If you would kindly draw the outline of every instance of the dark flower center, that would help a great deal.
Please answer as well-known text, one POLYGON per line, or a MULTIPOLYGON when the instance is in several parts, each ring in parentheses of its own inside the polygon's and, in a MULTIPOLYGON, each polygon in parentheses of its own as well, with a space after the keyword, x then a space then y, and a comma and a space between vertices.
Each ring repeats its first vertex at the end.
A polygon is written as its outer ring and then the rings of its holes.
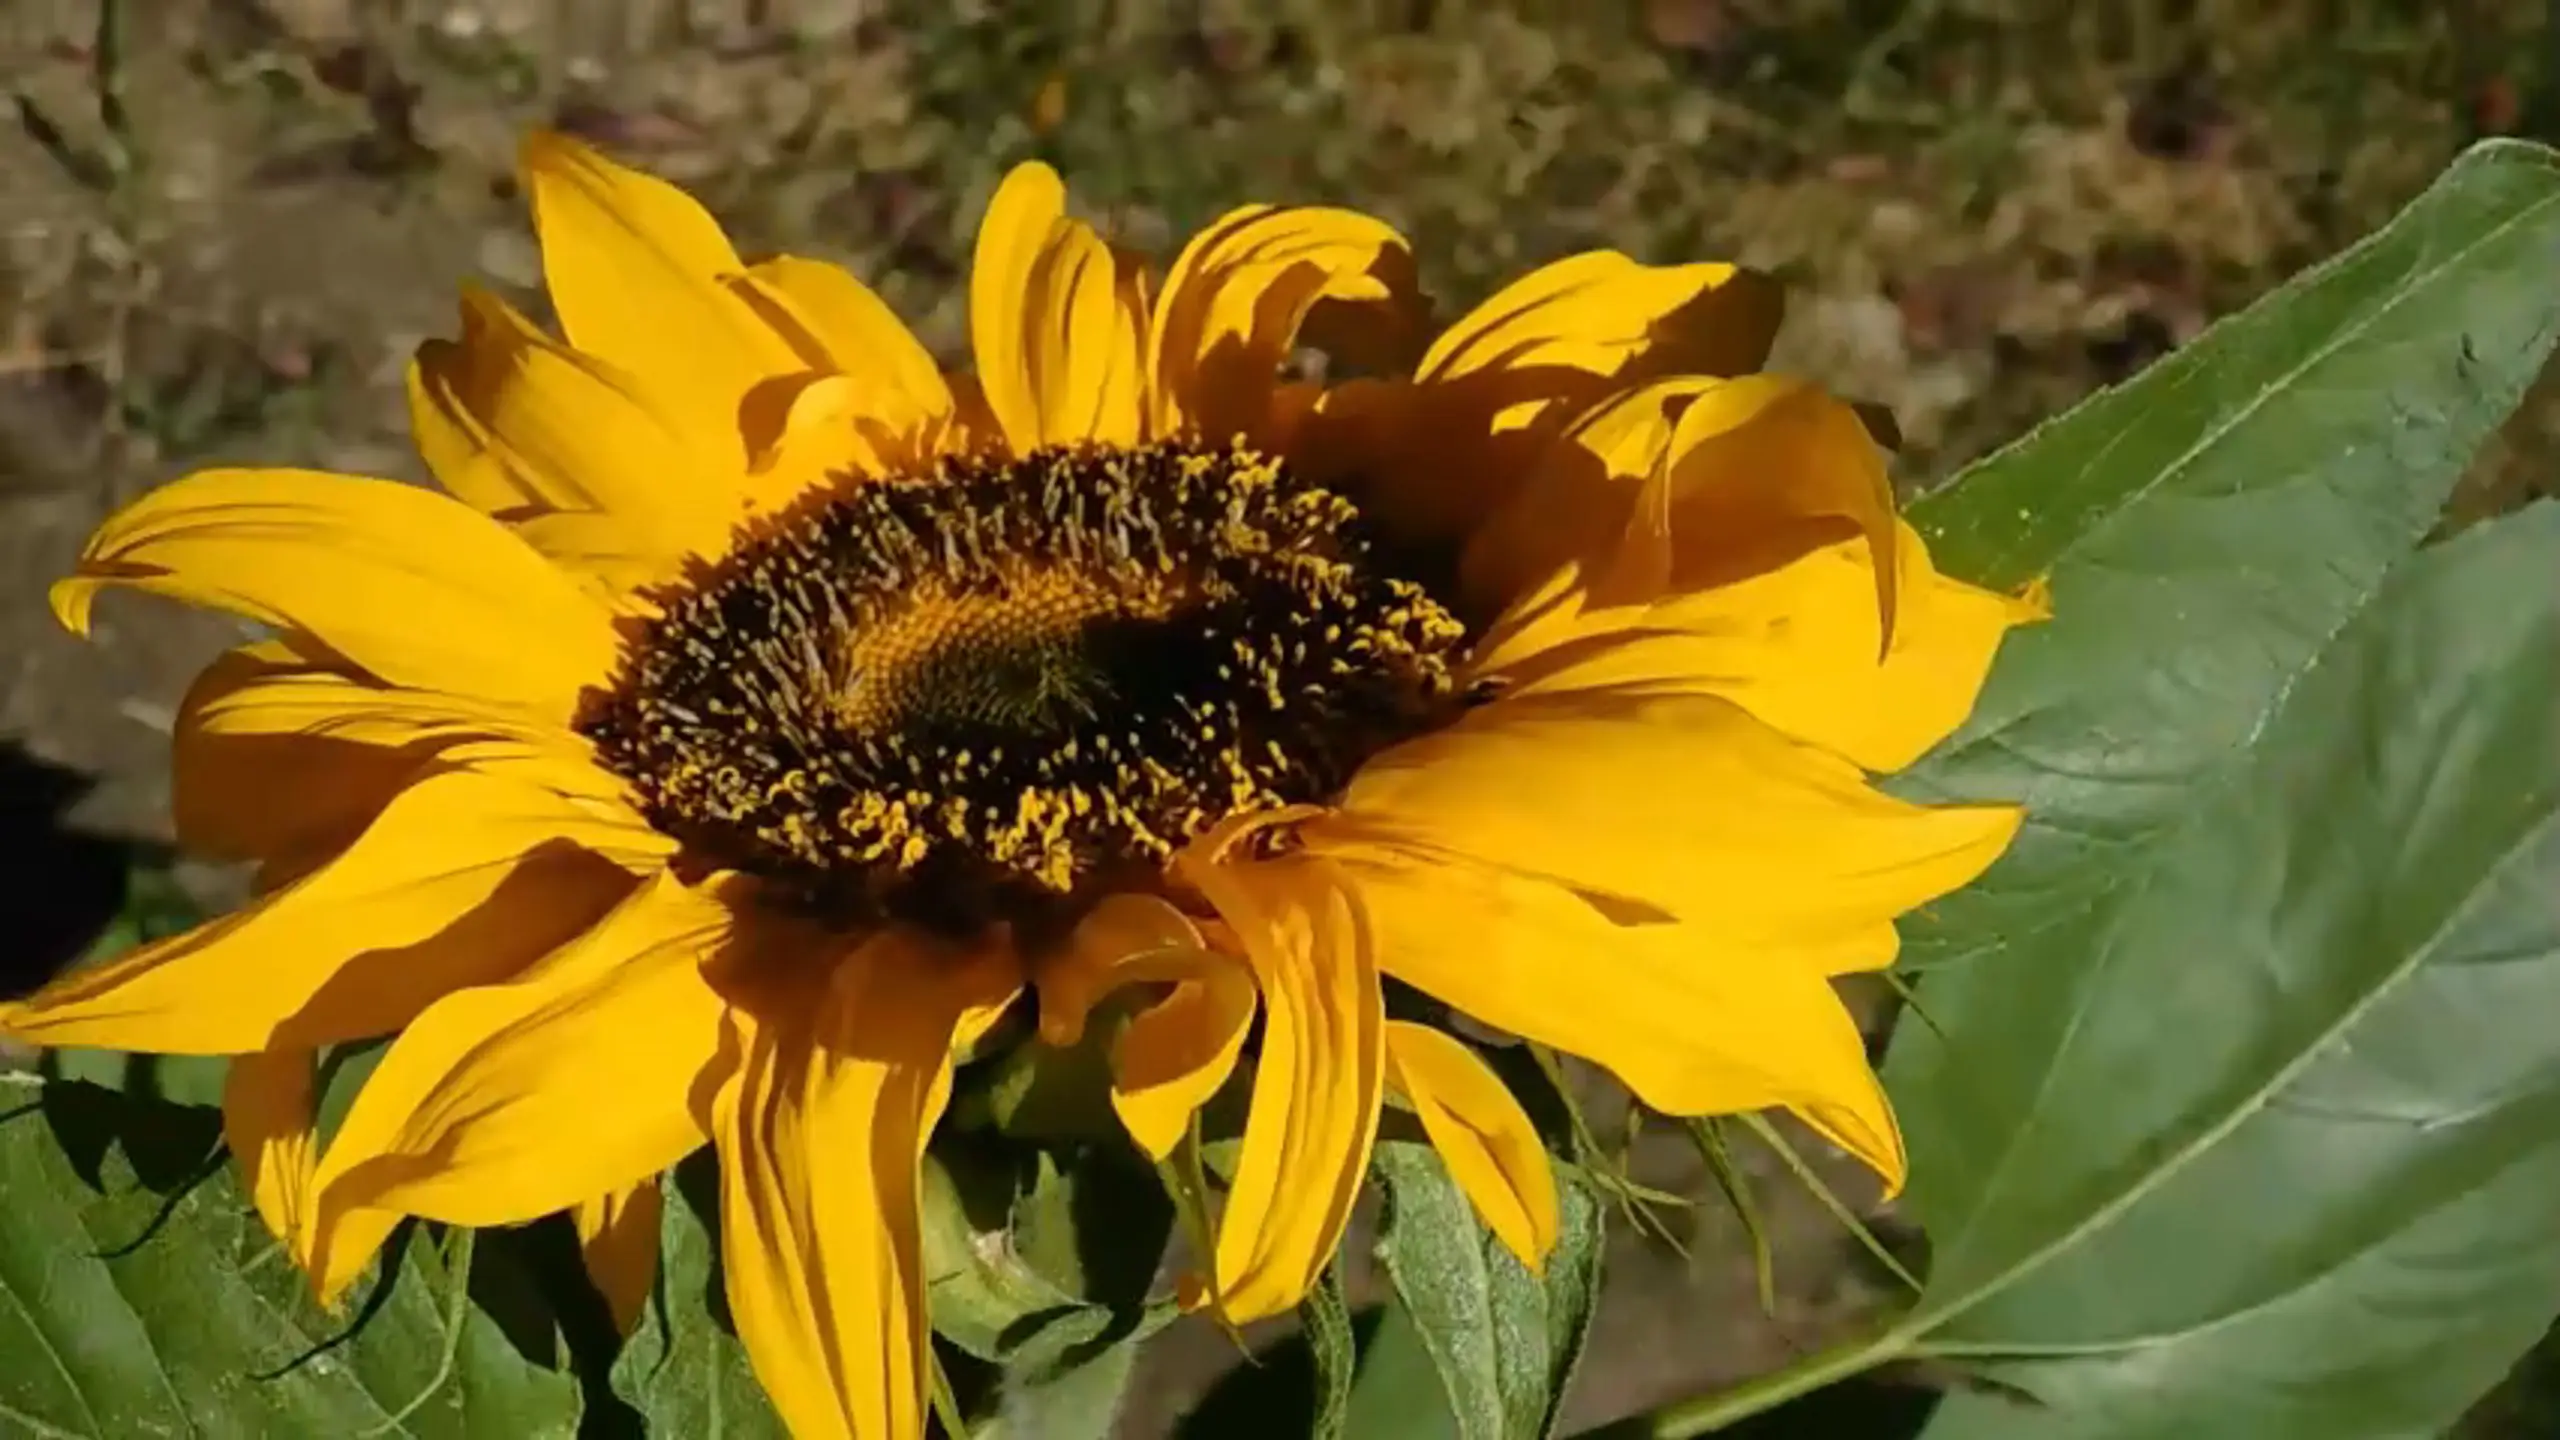
POLYGON ((1428 727, 1450 702, 1462 626, 1416 584, 1380 571, 1350 502, 1254 452, 1175 441, 1129 449, 1057 447, 1017 460, 955 455, 923 477, 846 482, 757 527, 729 554, 655 597, 661 615, 640 625, 618 673, 579 722, 606 765, 632 785, 648 818, 708 862, 761 874, 833 918, 903 918, 964 931, 1053 909, 1083 887, 1152 866, 1226 816, 1327 797, 1375 750, 1428 727))

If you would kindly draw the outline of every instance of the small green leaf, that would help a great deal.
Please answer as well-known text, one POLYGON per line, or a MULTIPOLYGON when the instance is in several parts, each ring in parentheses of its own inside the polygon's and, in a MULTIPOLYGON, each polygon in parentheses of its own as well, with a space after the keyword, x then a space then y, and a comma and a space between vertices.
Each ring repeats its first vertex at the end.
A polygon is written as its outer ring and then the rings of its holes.
POLYGON ((1110 1344, 1076 1365, 1045 1377, 1020 1379, 1008 1375, 1000 1384, 997 1418, 979 1428, 973 1440, 1106 1440, 1112 1434, 1141 1345, 1133 1339, 1110 1344))
POLYGON ((1007 1227, 1014 1181, 1009 1167, 993 1158, 930 1152, 924 1162, 921 1207, 922 1250, 930 1310, 936 1332, 971 1356, 999 1364, 1030 1332, 1082 1308, 1076 1296, 1044 1276, 1015 1253, 1007 1227))
POLYGON ((1398 1303, 1382 1307, 1360 1352, 1358 1371, 1349 1398, 1344 1431, 1350 1437, 1391 1436, 1398 1440, 1455 1440, 1457 1422, 1434 1356, 1425 1343, 1410 1312, 1398 1303))
POLYGON ((719 1436, 724 1440, 787 1439, 787 1432, 755 1378, 743 1348, 730 1329, 717 1243, 717 1173, 707 1154, 681 1164, 664 1182, 660 1273, 652 1301, 611 1367, 612 1391, 641 1414, 652 1437, 719 1436))
POLYGON ((1299 1305, 1299 1319, 1312 1352, 1317 1407, 1310 1440, 1341 1440, 1358 1363, 1357 1347, 1351 1318, 1342 1288, 1339 1255, 1325 1267, 1316 1285, 1299 1305))
POLYGON ((2322 653, 2274 708, 2243 764, 2189 794, 2185 820, 2114 856, 2114 882, 2073 932, 1929 973, 1922 987, 1945 1036, 1905 1027, 1887 1065, 1915 1154, 1913 1203, 1935 1246, 1926 1292, 1901 1330, 1920 1354, 1963 1359, 2043 1402, 2042 1409, 1957 1394, 1932 1423, 1931 1440, 2385 1440, 2440 1433, 2545 1329, 2560 1304, 2560 921, 2549 878, 2560 871, 2560 751, 2551 729, 2560 669, 2560 506, 2547 503, 2420 553, 2322 653))
POLYGON ((1558 1169, 1561 1228, 1543 1276, 1532 1274, 1478 1221, 1467 1199, 1428 1145, 1409 1141, 1380 1142, 1374 1163, 1389 1202, 1377 1248, 1397 1295, 1437 1366, 1462 1440, 1539 1440, 1548 1433, 1578 1358, 1599 1290, 1602 1243, 1601 1206, 1588 1181, 1569 1170, 1558 1169))

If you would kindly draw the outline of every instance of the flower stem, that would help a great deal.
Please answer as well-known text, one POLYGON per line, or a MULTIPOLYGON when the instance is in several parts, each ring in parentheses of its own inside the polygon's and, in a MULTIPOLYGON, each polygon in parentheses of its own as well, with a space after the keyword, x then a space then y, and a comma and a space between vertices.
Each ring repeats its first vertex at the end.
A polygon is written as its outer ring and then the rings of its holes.
POLYGON ((1672 1403, 1661 1408, 1585 1433, 1576 1440, 1690 1440, 1722 1429, 1903 1356, 1912 1346, 1915 1336, 1898 1327, 1819 1351, 1786 1367, 1727 1390, 1672 1403))

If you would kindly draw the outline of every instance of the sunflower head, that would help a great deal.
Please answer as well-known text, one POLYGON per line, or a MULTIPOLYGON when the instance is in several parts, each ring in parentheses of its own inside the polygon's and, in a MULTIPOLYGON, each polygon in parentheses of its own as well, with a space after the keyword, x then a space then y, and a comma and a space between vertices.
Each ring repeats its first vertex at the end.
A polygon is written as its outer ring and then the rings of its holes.
POLYGON ((1112 1104, 1131 1144, 1160 1162, 1198 1139, 1206 1102, 1249 1066, 1250 1101, 1189 1299, 1243 1322, 1295 1305, 1339 1246, 1389 1099, 1408 1107, 1491 1233, 1534 1267, 1557 1238, 1559 1202, 1542 1135, 1451 1016, 1604 1065, 1650 1108, 1689 1117, 1782 1107, 1898 1185, 1901 1137, 1833 978, 1891 962, 1896 920, 1990 865, 2019 825, 2008 806, 1914 806, 1874 788, 1964 719, 2004 633, 2039 610, 1937 573, 1857 412, 1804 383, 1757 373, 1778 319, 1773 287, 1736 267, 1576 255, 1528 274, 1438 332, 1413 362, 1331 386, 1279 373, 1319 314, 1341 335, 1406 335, 1423 312, 1405 242, 1380 221, 1337 208, 1244 206, 1199 233, 1160 273, 1076 218, 1046 166, 1019 167, 992 198, 969 279, 971 366, 950 371, 852 274, 805 258, 747 261, 683 193, 562 138, 536 137, 524 158, 558 335, 479 291, 409 374, 416 440, 440 489, 301 471, 216 470, 149 494, 103 525, 53 599, 75 630, 110 585, 230 610, 270 630, 204 673, 176 726, 176 823, 191 848, 260 866, 251 905, 0 1007, 0 1031, 35 1043, 234 1056, 224 1122, 262 1215, 330 1297, 344 1292, 404 1216, 489 1226, 569 1212, 625 1321, 647 1286, 659 1175, 706 1144, 717 1154, 727 1300, 759 1374, 797 1434, 920 1437, 929 1359, 919 1169, 969 1054, 1034 990, 1042 1043, 1068 1045, 1113 995, 1112 1104), (313 1108, 325 1055, 395 1036, 325 1144, 313 1108))

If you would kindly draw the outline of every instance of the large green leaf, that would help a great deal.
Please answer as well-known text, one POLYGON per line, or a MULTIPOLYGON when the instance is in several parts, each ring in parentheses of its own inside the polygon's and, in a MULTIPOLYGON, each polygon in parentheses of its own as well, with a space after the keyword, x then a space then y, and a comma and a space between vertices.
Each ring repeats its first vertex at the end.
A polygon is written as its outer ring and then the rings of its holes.
POLYGON ((180 1151, 209 1160, 216 1126, 210 1113, 60 1080, 0 1125, 0 1434, 45 1437, 199 1436, 246 1440, 269 1436, 569 1436, 579 1415, 574 1380, 522 1357, 493 1322, 459 1299, 430 1242, 415 1237, 399 1251, 399 1269, 362 1322, 316 1310, 296 1269, 266 1233, 222 1165, 195 1164, 190 1175, 153 1174, 180 1151), (452 1315, 462 1320, 449 1371, 440 1375, 452 1315), (314 1355, 313 1350, 354 1327, 353 1336, 314 1355), (74 1132, 57 1141, 47 1116, 74 1132))
POLYGON ((1561 1233, 1541 1275, 1530 1272, 1477 1219, 1470 1204, 1427 1143, 1389 1140, 1378 1145, 1374 1167, 1388 1197, 1378 1247, 1400 1305, 1436 1366, 1460 1440, 1544 1440, 1576 1365, 1599 1292, 1603 1231, 1600 1206, 1584 1181, 1560 1171, 1561 1233))
POLYGON ((2560 329, 2560 156, 2516 141, 2478 146, 2385 229, 2211 332, 2130 384, 2072 410, 1914 507, 1913 517, 1948 572, 2002 587, 2049 575, 2057 620, 2012 633, 1989 688, 1967 726, 1906 783, 1917 791, 2028 802, 2028 828, 1993 874, 1908 926, 1908 962, 1919 965, 2014 948, 2049 954, 2082 946, 2117 892, 2142 886, 2153 856, 2196 827, 2196 795, 2238 783, 2273 710, 2431 523, 2476 447, 2511 410, 2560 329))
POLYGON ((2183 821, 2119 849, 2079 924, 1929 975, 1921 996, 1938 1028, 1904 1026, 1888 1064, 1915 1151, 1913 1204, 1936 1245, 1928 1287, 1903 1330, 1923 1351, 1973 1357, 2044 1406, 1959 1395, 1939 1415, 1932 1440, 2376 1440, 2437 1434, 2545 1328, 2560 1298, 2560 916, 2549 887, 2559 870, 2560 506, 2546 505, 2421 553, 2305 669, 2214 784, 2190 788, 2183 821))

